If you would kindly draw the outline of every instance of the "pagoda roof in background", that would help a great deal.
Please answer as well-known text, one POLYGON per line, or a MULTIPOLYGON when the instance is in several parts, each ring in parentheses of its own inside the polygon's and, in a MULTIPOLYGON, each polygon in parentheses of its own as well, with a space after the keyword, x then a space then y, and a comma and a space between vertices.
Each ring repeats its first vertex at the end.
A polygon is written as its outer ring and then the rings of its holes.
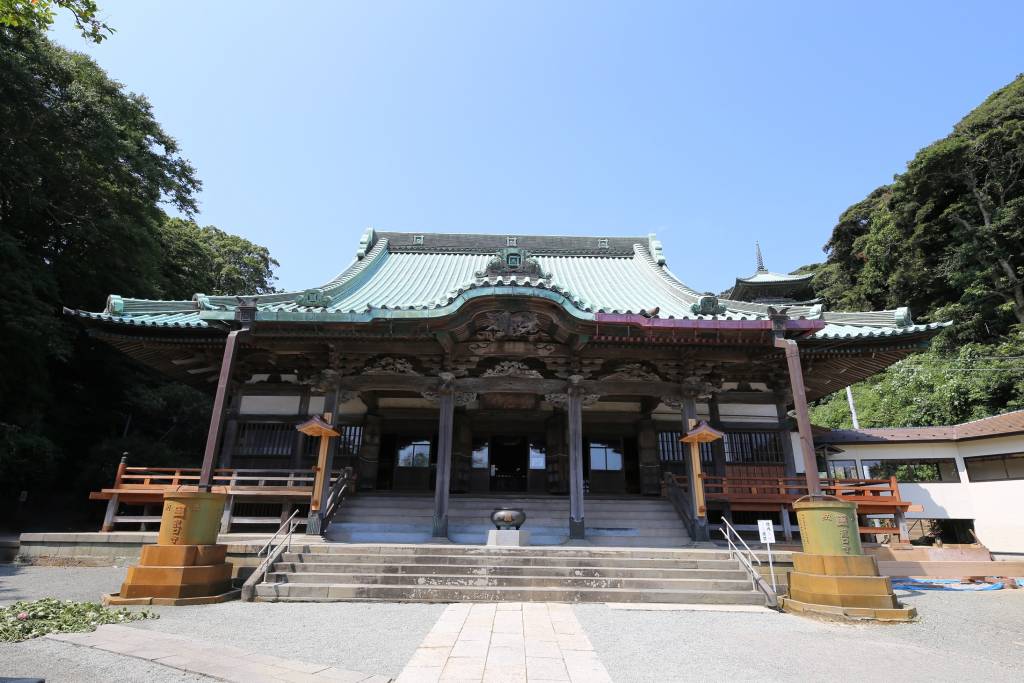
MULTIPOLYGON (((110 295, 103 311, 66 310, 70 315, 113 326, 190 329, 227 329, 242 301, 256 304, 256 321, 303 323, 368 323, 383 319, 430 319, 452 315, 464 302, 483 296, 541 297, 556 303, 577 319, 601 321, 603 315, 638 315, 647 318, 678 320, 769 320, 769 303, 719 298, 687 286, 668 269, 660 241, 653 234, 641 237, 580 237, 397 232, 378 232, 370 228, 364 233, 353 261, 336 277, 321 286, 304 290, 238 297, 197 294, 190 300, 160 301, 110 295)), ((907 308, 870 312, 831 312, 811 301, 783 309, 790 318, 823 321, 826 325, 811 336, 821 340, 893 337, 934 332, 950 323, 914 324, 907 308)), ((789 276, 766 272, 736 281, 747 286, 771 282, 808 283, 811 275, 789 276)))
POLYGON ((730 298, 742 301, 765 303, 795 303, 812 304, 816 301, 807 301, 812 295, 811 281, 814 273, 798 274, 786 274, 769 271, 765 266, 763 257, 759 243, 756 243, 756 270, 754 274, 745 278, 737 277, 734 286, 729 294, 730 298))

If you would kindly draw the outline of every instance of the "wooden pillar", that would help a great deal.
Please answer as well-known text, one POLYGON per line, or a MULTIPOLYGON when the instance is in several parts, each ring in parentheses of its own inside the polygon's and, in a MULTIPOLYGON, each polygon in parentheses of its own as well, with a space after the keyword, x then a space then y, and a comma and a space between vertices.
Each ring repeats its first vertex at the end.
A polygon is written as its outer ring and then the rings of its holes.
POLYGON ((894 514, 894 520, 898 529, 898 533, 900 542, 906 544, 910 542, 909 530, 905 514, 902 510, 897 510, 894 514))
POLYGON ((214 466, 222 439, 226 413, 226 401, 240 338, 248 333, 248 327, 229 332, 225 345, 215 398, 198 485, 200 491, 209 491, 211 487, 214 466))
MULTIPOLYGON (((309 512, 311 517, 315 513, 320 513, 326 492, 330 485, 330 476, 332 464, 331 451, 331 437, 321 435, 320 439, 318 456, 315 471, 313 487, 311 495, 309 512)), ((326 423, 333 424, 333 413, 327 411, 323 416, 326 423)))
MULTIPOLYGON (((710 537, 707 525, 706 509, 704 503, 703 481, 701 475, 699 444, 692 443, 686 469, 688 477, 690 493, 691 513, 695 529, 695 541, 708 541, 710 537)), ((681 407, 683 432, 685 433, 697 426, 698 420, 695 397, 691 395, 683 398, 681 407)))
POLYGON ((364 418, 362 441, 358 455, 358 489, 363 490, 372 490, 376 488, 381 442, 381 417, 368 411, 364 418))
POLYGON ((119 506, 119 495, 115 493, 116 494, 112 494, 108 502, 103 522, 101 528, 101 532, 107 532, 114 531, 115 527, 117 511, 119 506))
POLYGON ((793 532, 788 505, 782 504, 780 507, 780 517, 786 541, 793 541, 793 532))
MULTIPOLYGON (((300 432, 296 432, 290 460, 290 469, 297 470, 302 468, 302 458, 306 436, 300 432)), ((304 420, 308 417, 309 411, 310 392, 309 387, 304 387, 300 399, 298 414, 300 421, 304 420)), ((325 401, 325 410, 331 410, 327 407, 325 401)))
POLYGON ((641 495, 659 495, 661 490, 659 449, 657 429, 653 419, 645 419, 638 422, 637 429, 638 455, 640 470, 641 495))
POLYGON ((452 461, 454 404, 454 391, 450 379, 443 379, 439 394, 439 405, 438 443, 433 522, 433 537, 438 538, 448 538, 448 516, 452 461))
POLYGON ((220 530, 221 533, 229 533, 232 522, 233 516, 234 495, 229 495, 226 500, 224 509, 222 515, 220 530))
POLYGON ((800 437, 801 449, 805 471, 805 476, 809 494, 814 495, 820 495, 822 491, 813 444, 813 440, 800 359, 799 349, 796 341, 783 338, 780 331, 777 331, 772 345, 785 351, 786 360, 800 437))
POLYGON ((568 417, 569 449, 570 517, 569 523, 570 539, 585 539, 584 502, 583 451, 582 428, 582 408, 583 396, 582 388, 575 383, 569 387, 567 406, 568 417))
MULTIPOLYGON (((727 468, 725 446, 725 438, 711 442, 713 457, 714 473, 718 476, 727 476, 727 468)), ((713 428, 723 431, 722 426, 719 406, 717 398, 713 396, 708 400, 710 424, 713 428)))
POLYGON ((230 406, 225 426, 224 435, 221 444, 221 450, 218 460, 220 468, 231 468, 233 455, 237 440, 238 426, 240 411, 242 392, 237 383, 232 383, 230 406))
POLYGON ((568 491, 568 462, 566 432, 567 428, 564 411, 556 410, 546 423, 546 445, 548 452, 547 466, 548 482, 548 491, 552 493, 563 494, 568 491))
POLYGON ((467 415, 461 412, 454 415, 453 437, 452 476, 452 490, 462 493, 469 492, 472 468, 472 455, 473 445, 471 425, 467 415))
POLYGON ((776 402, 777 416, 780 432, 784 457, 784 473, 786 477, 791 477, 796 475, 796 455, 794 451, 789 426, 789 417, 787 407, 787 403, 785 399, 776 402))

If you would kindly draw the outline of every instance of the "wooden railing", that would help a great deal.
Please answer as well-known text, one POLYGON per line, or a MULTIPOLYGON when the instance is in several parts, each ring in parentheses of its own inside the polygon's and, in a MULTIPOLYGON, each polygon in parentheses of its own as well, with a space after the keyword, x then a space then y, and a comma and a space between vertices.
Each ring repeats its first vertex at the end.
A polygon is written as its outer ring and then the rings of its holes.
MULTIPOLYGON (((288 517, 296 506, 308 503, 313 491, 315 472, 311 469, 243 469, 221 468, 214 471, 212 491, 228 495, 221 526, 221 532, 229 532, 233 526, 276 525, 288 517), (246 505, 249 514, 235 515, 235 508, 238 503, 246 505), (280 514, 266 515, 276 506, 280 506, 280 514)), ((142 530, 155 527, 161 521, 159 513, 164 492, 197 490, 200 473, 200 468, 128 467, 123 459, 118 468, 112 486, 90 494, 91 499, 108 501, 102 531, 113 531, 118 525, 131 524, 141 525, 142 530), (142 514, 119 514, 123 505, 142 506, 142 514)), ((331 484, 352 480, 349 470, 336 470, 331 473, 331 484)))
MULTIPOLYGON (((701 474, 706 500, 730 502, 743 502, 790 503, 809 493, 806 479, 800 476, 775 478, 759 477, 725 477, 701 474)), ((867 505, 910 506, 901 499, 896 477, 886 479, 830 479, 821 481, 823 493, 835 496, 841 499, 867 505)))
MULTIPOLYGON (((291 470, 273 469, 241 469, 222 468, 215 470, 212 483, 215 489, 219 487, 230 489, 249 488, 259 489, 288 487, 286 488, 303 487, 311 491, 314 478, 312 469, 291 470)), ((130 467, 119 467, 112 489, 143 490, 150 489, 165 490, 198 485, 200 468, 170 468, 130 467)))

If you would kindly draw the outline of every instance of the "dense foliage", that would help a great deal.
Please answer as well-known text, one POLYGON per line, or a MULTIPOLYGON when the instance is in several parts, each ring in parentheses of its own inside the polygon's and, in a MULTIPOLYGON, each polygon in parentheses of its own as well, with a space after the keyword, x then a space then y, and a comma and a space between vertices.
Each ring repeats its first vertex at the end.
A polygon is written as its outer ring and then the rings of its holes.
POLYGON ((106 608, 97 603, 82 603, 69 600, 63 601, 51 597, 32 601, 20 601, 5 607, 0 607, 0 642, 18 642, 54 633, 89 632, 104 624, 117 624, 159 617, 156 613, 148 610, 132 611, 122 608, 117 610, 106 608))
MULTIPOLYGON (((33 27, 0 27, 0 231, 0 289, 6 302, 0 322, 0 507, 11 505, 21 491, 28 490, 30 503, 69 490, 76 505, 83 490, 109 481, 123 450, 147 464, 194 461, 200 452, 208 419, 208 396, 166 380, 132 363, 111 348, 86 336, 80 327, 61 315, 61 306, 99 311, 109 293, 148 298, 190 298, 194 293, 233 294, 273 291, 273 260, 265 248, 210 226, 200 227, 191 220, 201 182, 175 142, 160 126, 145 98, 128 92, 87 57, 58 47, 33 27), (176 211, 182 218, 169 218, 164 209, 176 211)), ((11 520, 10 510, 3 509, 0 524, 11 520)))
POLYGON ((0 24, 12 27, 26 27, 38 30, 44 30, 54 23, 57 9, 63 9, 70 12, 78 29, 82 32, 83 37, 98 43, 112 33, 113 29, 99 19, 99 8, 94 0, 0 0, 0 24))
MULTIPOLYGON (((879 188, 842 214, 826 247, 828 262, 814 269, 816 292, 837 309, 890 308, 909 304, 918 320, 953 320, 956 324, 937 339, 929 352, 904 361, 879 377, 853 388, 862 426, 947 424, 1024 408, 1024 75, 993 94, 955 126, 951 135, 922 149, 892 184, 879 188)), ((845 396, 834 395, 815 410, 813 418, 821 425, 838 427, 850 425, 845 396)))

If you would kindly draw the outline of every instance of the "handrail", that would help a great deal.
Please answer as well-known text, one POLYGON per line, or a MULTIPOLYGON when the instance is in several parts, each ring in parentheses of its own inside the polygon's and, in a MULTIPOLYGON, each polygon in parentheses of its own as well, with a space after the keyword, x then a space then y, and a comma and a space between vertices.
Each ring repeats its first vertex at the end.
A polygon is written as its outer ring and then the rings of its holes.
POLYGON ((727 518, 722 517, 722 521, 724 526, 723 530, 723 534, 726 535, 726 539, 729 540, 729 534, 724 530, 726 529, 740 541, 752 559, 760 566, 761 562, 750 548, 743 538, 742 538, 731 524, 727 518))
POLYGON ((778 598, 776 593, 754 566, 751 559, 760 566, 761 562, 742 538, 723 516, 720 530, 727 543, 730 553, 747 572, 752 584, 752 590, 760 590, 765 596, 767 607, 778 608, 778 598), (733 541, 733 536, 741 542, 747 553, 740 550, 739 546, 733 541))
POLYGON ((326 532, 332 521, 334 516, 341 506, 350 485, 354 480, 353 472, 352 468, 344 468, 329 491, 323 506, 322 507, 323 511, 320 529, 322 535, 326 532))
POLYGON ((293 532, 302 521, 294 520, 298 513, 297 508, 281 525, 262 548, 256 554, 257 558, 266 552, 266 556, 242 585, 241 600, 246 601, 252 601, 255 595, 255 586, 263 580, 270 569, 284 551, 290 549, 293 532), (274 542, 281 533, 284 533, 280 543, 273 547, 274 542))
POLYGON ((691 539, 695 538, 696 534, 695 522, 691 514, 692 505, 687 492, 678 481, 680 477, 670 472, 665 472, 664 481, 666 488, 667 496, 678 514, 691 539))

